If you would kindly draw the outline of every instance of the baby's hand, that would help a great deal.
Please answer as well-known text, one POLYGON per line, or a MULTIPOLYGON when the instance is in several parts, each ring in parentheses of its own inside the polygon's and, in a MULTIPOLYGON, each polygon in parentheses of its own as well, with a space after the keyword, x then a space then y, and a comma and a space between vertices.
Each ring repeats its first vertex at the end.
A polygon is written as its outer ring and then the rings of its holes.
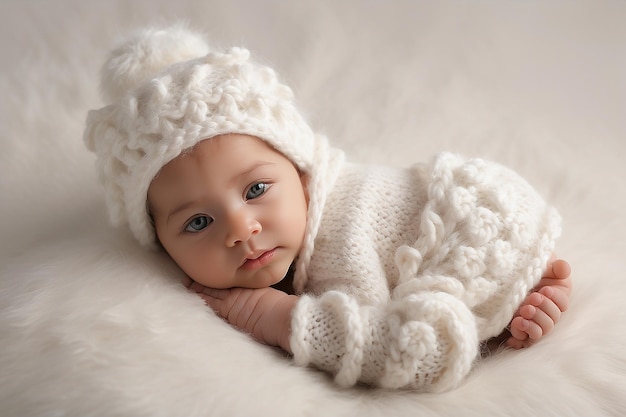
POLYGON ((552 330, 561 317, 561 313, 567 310, 572 286, 570 265, 562 259, 555 260, 554 255, 549 263, 545 275, 524 301, 520 307, 510 326, 511 336, 507 341, 507 345, 516 349, 530 346, 552 330))
POLYGON ((271 288, 251 289, 238 288, 228 289, 210 289, 194 283, 188 288, 197 292, 216 313, 235 327, 251 335, 260 342, 273 346, 278 346, 291 353, 289 340, 291 325, 291 313, 299 297, 271 288))

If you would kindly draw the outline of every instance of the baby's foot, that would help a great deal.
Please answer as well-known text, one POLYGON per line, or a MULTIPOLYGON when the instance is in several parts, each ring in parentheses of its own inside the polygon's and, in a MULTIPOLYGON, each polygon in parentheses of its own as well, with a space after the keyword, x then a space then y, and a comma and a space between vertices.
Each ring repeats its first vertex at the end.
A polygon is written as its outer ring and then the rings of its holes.
POLYGON ((506 342, 508 346, 517 349, 530 346, 552 330, 561 317, 561 313, 567 310, 572 286, 570 265, 562 259, 556 259, 552 256, 544 276, 522 304, 510 324, 511 337, 506 342))

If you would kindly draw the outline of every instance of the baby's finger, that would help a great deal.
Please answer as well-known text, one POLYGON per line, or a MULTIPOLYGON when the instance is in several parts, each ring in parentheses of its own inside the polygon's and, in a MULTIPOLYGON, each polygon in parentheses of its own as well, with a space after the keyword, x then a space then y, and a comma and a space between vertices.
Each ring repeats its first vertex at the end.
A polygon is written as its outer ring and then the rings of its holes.
POLYGON ((549 333, 554 327, 555 321, 545 312, 539 309, 538 309, 535 314, 533 319, 530 322, 528 333, 530 339, 535 340, 549 333))
POLYGON ((565 291, 565 290, 560 287, 552 287, 548 286, 540 289, 539 292, 545 296, 554 303, 555 306, 562 312, 566 311, 569 306, 569 297, 565 291))
POLYGON ((562 259, 557 259, 551 264, 552 276, 558 279, 564 279, 568 278, 571 274, 571 267, 568 262, 562 259))
POLYGON ((557 259, 553 256, 548 262, 545 270, 543 274, 543 278, 564 279, 570 276, 571 272, 571 268, 568 262, 562 259, 557 259))
POLYGON ((551 320, 554 324, 558 323, 562 315, 562 311, 560 307, 550 298, 546 297, 545 301, 539 306, 539 310, 548 315, 551 320))
POLYGON ((510 332, 512 337, 520 341, 525 341, 528 337, 527 330, 530 326, 530 322, 522 317, 518 316, 513 319, 510 326, 510 332))
POLYGON ((522 307, 525 305, 540 306, 545 300, 545 296, 537 292, 532 292, 527 296, 522 305, 522 307))
POLYGON ((519 311, 520 315, 524 318, 528 320, 533 320, 537 321, 536 317, 540 312, 548 316, 552 323, 555 323, 559 321, 561 316, 561 311, 557 305, 550 299, 542 296, 543 302, 539 306, 527 305, 522 306, 519 311))
MULTIPOLYGON (((528 327, 526 331, 527 334, 529 339, 533 341, 540 339, 544 333, 542 328, 540 324, 533 320, 528 320, 528 327)), ((541 314, 537 313, 536 317, 538 316, 545 317, 545 315, 542 316, 541 314)))

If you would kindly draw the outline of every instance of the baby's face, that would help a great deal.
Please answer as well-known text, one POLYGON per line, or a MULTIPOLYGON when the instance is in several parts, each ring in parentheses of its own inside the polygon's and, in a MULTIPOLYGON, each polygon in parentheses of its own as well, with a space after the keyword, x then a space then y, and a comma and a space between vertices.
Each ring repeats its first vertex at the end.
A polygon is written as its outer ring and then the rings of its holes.
POLYGON ((215 137, 198 143, 190 152, 183 154, 165 165, 149 186, 148 197, 158 238, 173 260, 196 282, 212 288, 229 288, 233 287, 260 288, 270 286, 282 280, 302 246, 305 232, 307 212, 307 199, 302 176, 288 159, 258 138, 245 135, 232 134, 215 137))

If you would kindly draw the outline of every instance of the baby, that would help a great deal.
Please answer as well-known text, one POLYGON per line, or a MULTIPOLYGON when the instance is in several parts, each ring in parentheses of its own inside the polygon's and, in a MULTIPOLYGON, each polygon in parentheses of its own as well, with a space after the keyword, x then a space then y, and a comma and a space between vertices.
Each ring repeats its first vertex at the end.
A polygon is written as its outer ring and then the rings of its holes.
POLYGON ((295 106, 291 90, 280 82, 272 69, 252 62, 246 49, 234 48, 222 53, 211 51, 202 36, 179 25, 164 30, 149 29, 138 32, 110 54, 103 70, 102 91, 108 106, 89 112, 84 138, 88 148, 95 152, 112 222, 117 225, 127 224, 142 246, 163 248, 189 277, 187 284, 227 321, 263 342, 286 349, 300 366, 311 365, 333 374, 340 385, 349 386, 359 382, 390 388, 406 387, 433 392, 455 388, 469 372, 483 342, 510 331, 509 345, 519 349, 549 332, 566 309, 571 285, 569 264, 551 257, 560 231, 560 217, 521 177, 500 165, 447 153, 438 154, 428 163, 405 169, 361 165, 345 161, 343 152, 330 146, 326 138, 313 132, 295 106))

